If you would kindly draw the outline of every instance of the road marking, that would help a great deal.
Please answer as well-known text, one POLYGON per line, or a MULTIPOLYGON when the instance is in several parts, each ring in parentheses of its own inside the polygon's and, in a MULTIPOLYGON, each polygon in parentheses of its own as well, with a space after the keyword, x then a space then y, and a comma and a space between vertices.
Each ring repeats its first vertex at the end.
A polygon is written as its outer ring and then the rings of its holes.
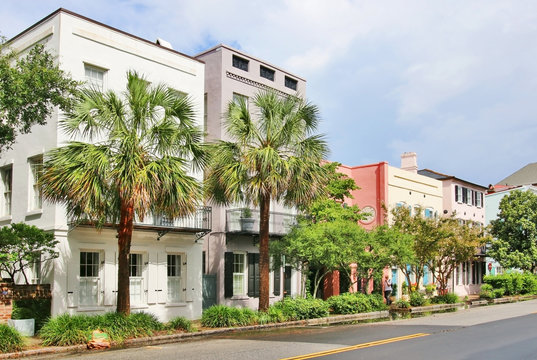
POLYGON ((354 350, 386 344, 416 338, 422 337, 430 335, 426 333, 418 333, 414 334, 381 340, 359 344, 351 346, 324 351, 292 357, 280 359, 283 360, 302 360, 335 354, 354 350))

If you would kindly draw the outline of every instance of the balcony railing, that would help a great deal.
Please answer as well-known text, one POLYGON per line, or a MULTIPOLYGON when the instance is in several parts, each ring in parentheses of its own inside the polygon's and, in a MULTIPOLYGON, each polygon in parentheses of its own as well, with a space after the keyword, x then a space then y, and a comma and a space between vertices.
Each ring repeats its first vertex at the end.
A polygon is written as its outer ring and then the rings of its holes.
MULTIPOLYGON (((177 230, 179 229, 191 232, 210 232, 212 225, 212 208, 207 206, 201 206, 193 213, 189 215, 172 220, 163 215, 146 215, 142 221, 136 217, 134 223, 134 227, 149 228, 153 227, 158 228, 165 228, 169 230, 177 230)), ((76 224, 88 225, 88 221, 82 219, 76 224)), ((112 221, 108 221, 105 225, 112 226, 112 221)))
MULTIPOLYGON (((244 214, 244 208, 239 208, 233 209, 226 210, 226 232, 241 233, 259 234, 259 224, 260 214, 258 210, 251 210, 251 215, 250 220, 245 219, 241 216, 244 214)), ((270 212, 269 225, 269 233, 272 235, 286 235, 291 229, 297 223, 296 214, 276 212, 270 212)))

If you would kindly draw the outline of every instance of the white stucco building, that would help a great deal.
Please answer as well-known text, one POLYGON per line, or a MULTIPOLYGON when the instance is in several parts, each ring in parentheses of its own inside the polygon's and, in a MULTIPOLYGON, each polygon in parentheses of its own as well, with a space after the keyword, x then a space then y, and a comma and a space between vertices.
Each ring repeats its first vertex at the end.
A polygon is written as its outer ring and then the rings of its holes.
MULTIPOLYGON (((24 222, 52 232, 59 241, 59 258, 50 263, 38 265, 31 276, 35 282, 52 284, 52 314, 69 313, 98 313, 115 310, 117 283, 117 241, 115 228, 107 227, 99 231, 91 227, 73 226, 67 218, 63 208, 42 201, 36 183, 45 153, 69 140, 56 125, 60 115, 56 111, 45 126, 33 126, 31 134, 19 135, 13 149, 2 153, 0 160, 2 199, 0 227, 15 222, 24 222)), ((11 48, 23 55, 35 43, 42 43, 57 59, 59 66, 76 80, 89 82, 105 90, 124 91, 127 70, 135 70, 142 74, 153 84, 164 82, 171 88, 189 95, 193 101, 199 126, 203 125, 204 71, 203 62, 156 43, 145 40, 60 8, 9 41, 11 48)), ((201 285, 203 237, 210 229, 210 208, 201 207, 196 215, 172 223, 160 218, 145 217, 144 223, 136 223, 132 241, 130 268, 131 310, 152 312, 164 321, 176 316, 200 318, 202 308, 202 290, 201 285)), ((194 175, 202 181, 202 173, 194 175)))

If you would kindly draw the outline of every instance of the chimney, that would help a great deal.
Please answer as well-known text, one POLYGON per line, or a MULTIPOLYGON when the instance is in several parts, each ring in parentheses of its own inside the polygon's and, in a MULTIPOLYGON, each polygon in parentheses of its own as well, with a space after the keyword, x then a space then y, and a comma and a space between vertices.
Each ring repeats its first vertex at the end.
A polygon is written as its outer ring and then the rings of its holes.
POLYGON ((418 168, 417 163, 417 156, 415 152, 406 152, 401 155, 401 169, 415 173, 417 173, 418 168))

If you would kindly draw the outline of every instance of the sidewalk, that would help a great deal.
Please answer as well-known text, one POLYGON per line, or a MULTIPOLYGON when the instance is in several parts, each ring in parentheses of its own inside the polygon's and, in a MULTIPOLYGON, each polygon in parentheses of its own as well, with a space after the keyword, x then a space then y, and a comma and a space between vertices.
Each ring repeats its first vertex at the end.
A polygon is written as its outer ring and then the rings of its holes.
MULTIPOLYGON (((439 323, 445 325, 455 325, 450 322, 450 313, 437 313, 452 309, 457 309, 465 312, 465 324, 470 325, 523 315, 537 311, 537 299, 523 301, 498 305, 494 305, 494 310, 490 307, 481 307, 469 306, 464 303, 450 304, 443 304, 412 308, 411 313, 434 313, 430 316, 410 319, 397 320, 397 322, 410 325, 417 324, 430 324, 439 323)), ((132 347, 170 343, 231 332, 236 332, 266 329, 345 323, 390 318, 390 310, 348 315, 338 315, 322 318, 269 324, 207 330, 191 333, 183 333, 131 339, 125 341, 123 346, 132 347)), ((85 344, 61 347, 46 347, 13 353, 0 354, 0 359, 7 359, 45 355, 76 353, 88 351, 85 344)))

